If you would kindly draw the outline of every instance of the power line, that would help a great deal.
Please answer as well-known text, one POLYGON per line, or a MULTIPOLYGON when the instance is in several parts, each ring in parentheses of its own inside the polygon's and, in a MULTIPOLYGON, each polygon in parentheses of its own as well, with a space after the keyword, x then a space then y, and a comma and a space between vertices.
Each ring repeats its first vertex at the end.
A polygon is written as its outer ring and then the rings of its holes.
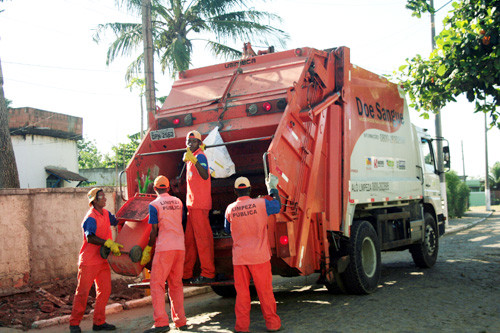
POLYGON ((69 91, 81 94, 93 95, 114 96, 124 96, 124 94, 109 93, 93 92, 78 90, 66 88, 52 86, 35 83, 18 80, 10 78, 4 81, 10 81, 31 85, 38 86, 46 88, 54 89, 58 90, 69 91))
POLYGON ((17 62, 3 61, 3 63, 26 66, 35 67, 36 67, 65 70, 82 71, 98 72, 115 73, 122 73, 122 71, 107 70, 99 69, 78 68, 63 67, 46 65, 34 64, 21 63, 17 62))

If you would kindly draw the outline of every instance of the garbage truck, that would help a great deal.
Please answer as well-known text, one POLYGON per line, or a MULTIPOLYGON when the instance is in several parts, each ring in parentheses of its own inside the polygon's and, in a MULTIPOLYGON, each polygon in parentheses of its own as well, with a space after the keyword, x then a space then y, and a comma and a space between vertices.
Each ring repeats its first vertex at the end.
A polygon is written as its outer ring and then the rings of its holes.
MULTIPOLYGON (((149 236, 148 205, 155 197, 154 193, 141 193, 145 184, 161 174, 171 179, 171 193, 184 201, 186 193, 183 156, 186 145, 186 133, 196 129, 204 137, 216 127, 234 165, 235 173, 227 178, 211 178, 213 206, 209 216, 214 238, 215 266, 218 279, 210 285, 220 296, 234 293, 232 274, 231 237, 223 233, 225 208, 236 199, 233 185, 237 177, 246 176, 252 184, 252 196, 266 195, 265 177, 270 173, 279 177, 278 189, 282 205, 281 213, 268 217, 268 226, 273 274, 289 277, 319 273, 319 281, 332 293, 368 294, 376 290, 381 274, 381 251, 408 250, 417 267, 433 267, 438 254, 439 238, 445 231, 445 218, 443 211, 438 169, 436 163, 435 138, 411 123, 404 93, 399 86, 381 76, 350 63, 350 48, 340 47, 324 50, 305 47, 281 52, 263 51, 238 60, 181 72, 162 106, 149 115, 147 133, 127 167, 126 174, 128 200, 117 213, 120 224, 116 241, 125 245, 124 250, 134 252, 135 256, 108 257, 111 267, 119 274, 137 276, 143 269, 138 260, 149 236)), ((449 149, 445 144, 445 162, 449 162, 449 149)))

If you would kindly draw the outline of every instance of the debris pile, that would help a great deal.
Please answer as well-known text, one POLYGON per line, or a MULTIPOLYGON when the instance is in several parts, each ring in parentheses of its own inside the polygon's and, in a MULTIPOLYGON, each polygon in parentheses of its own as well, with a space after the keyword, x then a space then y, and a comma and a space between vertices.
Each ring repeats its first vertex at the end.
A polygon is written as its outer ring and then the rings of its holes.
MULTIPOLYGON (((13 295, 0 297, 0 327, 8 327, 25 330, 28 330, 35 321, 53 318, 70 314, 77 281, 77 277, 57 280, 48 285, 32 287, 30 291, 13 295)), ((140 289, 128 288, 128 284, 138 282, 137 279, 129 278, 131 279, 117 279, 112 281, 112 293, 108 303, 124 303, 129 300, 141 298, 145 296, 145 291, 140 289)), ((92 310, 95 302, 95 290, 93 286, 89 295, 87 305, 86 314, 92 310)))

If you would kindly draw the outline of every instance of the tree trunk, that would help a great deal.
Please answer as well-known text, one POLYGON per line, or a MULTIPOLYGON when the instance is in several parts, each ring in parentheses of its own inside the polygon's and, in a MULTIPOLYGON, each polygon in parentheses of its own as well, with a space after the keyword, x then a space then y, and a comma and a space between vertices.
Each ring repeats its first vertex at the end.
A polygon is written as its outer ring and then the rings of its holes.
POLYGON ((9 129, 9 118, 3 90, 3 77, 1 65, 1 60, 0 63, 0 188, 19 188, 20 186, 18 172, 9 129))

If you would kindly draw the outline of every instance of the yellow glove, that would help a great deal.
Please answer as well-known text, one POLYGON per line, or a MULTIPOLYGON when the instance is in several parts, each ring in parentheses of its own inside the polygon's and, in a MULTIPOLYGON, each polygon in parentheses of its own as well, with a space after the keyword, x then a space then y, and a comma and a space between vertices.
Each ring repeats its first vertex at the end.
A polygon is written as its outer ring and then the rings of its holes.
POLYGON ((197 158, 194 156, 190 149, 191 148, 187 148, 183 158, 184 163, 185 162, 189 161, 195 164, 198 162, 197 158))
POLYGON ((111 239, 108 239, 104 244, 104 246, 109 247, 114 256, 119 256, 121 255, 120 248, 123 248, 123 245, 120 244, 115 242, 111 239))
POLYGON ((200 146, 200 148, 202 151, 206 150, 206 146, 203 142, 200 146))
POLYGON ((151 253, 152 247, 150 246, 146 246, 143 251, 140 263, 143 266, 147 264, 151 259, 151 253))

